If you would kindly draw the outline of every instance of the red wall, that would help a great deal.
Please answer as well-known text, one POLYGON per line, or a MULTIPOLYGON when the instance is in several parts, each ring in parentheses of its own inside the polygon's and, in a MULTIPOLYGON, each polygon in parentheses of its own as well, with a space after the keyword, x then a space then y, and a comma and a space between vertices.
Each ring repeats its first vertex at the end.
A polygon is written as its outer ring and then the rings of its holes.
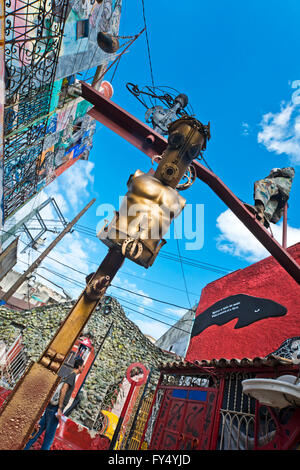
MULTIPOLYGON (((185 358, 189 361, 211 359, 253 358, 258 356, 263 357, 277 349, 285 340, 296 336, 300 337, 300 287, 278 263, 273 257, 269 257, 244 269, 236 271, 208 285, 202 290, 201 297, 196 313, 196 317, 216 302, 229 296, 239 294, 245 294, 272 300, 286 307, 287 311, 286 316, 266 318, 239 329, 233 329, 238 320, 237 318, 221 326, 212 325, 200 334, 192 338, 185 358)), ((289 247, 288 251, 300 265, 300 243, 289 247)))

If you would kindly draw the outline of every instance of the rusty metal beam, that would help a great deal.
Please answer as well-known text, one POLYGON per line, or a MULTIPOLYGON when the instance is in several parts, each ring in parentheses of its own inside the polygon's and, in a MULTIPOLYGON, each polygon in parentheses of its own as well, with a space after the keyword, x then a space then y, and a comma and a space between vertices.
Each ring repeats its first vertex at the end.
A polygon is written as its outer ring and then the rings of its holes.
MULTIPOLYGON (((99 92, 84 82, 81 82, 82 86, 82 96, 94 106, 88 114, 136 147, 152 159, 156 155, 161 155, 167 146, 167 140, 144 123, 126 111, 115 103, 101 95, 99 92)), ((194 161, 197 173, 197 177, 209 186, 214 192, 231 210, 247 228, 298 284, 300 284, 300 267, 295 260, 271 235, 268 231, 255 217, 223 182, 222 180, 198 161, 194 161)))
POLYGON ((41 356, 38 362, 33 364, 14 389, 6 405, 1 409, 0 418, 0 450, 20 450, 24 447, 50 399, 56 387, 61 379, 58 374, 59 370, 76 340, 104 294, 108 286, 101 290, 101 295, 90 296, 90 287, 98 280, 108 277, 110 282, 122 265, 125 258, 119 250, 111 249, 106 256, 71 310, 55 335, 41 356))
POLYGON ((8 401, 2 409, 0 417, 0 450, 20 450, 25 446, 33 430, 35 424, 41 416, 45 407, 50 399, 54 391, 60 380, 57 374, 37 363, 33 363, 30 368, 19 382, 10 396, 8 401))

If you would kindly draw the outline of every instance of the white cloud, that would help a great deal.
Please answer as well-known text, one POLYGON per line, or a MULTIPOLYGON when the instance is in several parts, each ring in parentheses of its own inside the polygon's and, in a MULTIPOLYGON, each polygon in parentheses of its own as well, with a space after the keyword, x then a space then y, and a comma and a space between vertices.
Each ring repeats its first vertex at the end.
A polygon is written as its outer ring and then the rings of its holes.
MULTIPOLYGON (((217 219, 217 226, 221 233, 217 239, 217 247, 219 250, 244 259, 252 263, 271 255, 254 236, 234 214, 229 208, 226 212, 221 213, 217 219)), ((300 241, 300 228, 295 228, 288 225, 287 234, 287 245, 290 246, 300 241)), ((275 225, 271 224, 272 231, 275 239, 280 243, 282 242, 282 223, 280 223, 275 225)))
MULTIPOLYGON (((153 305, 154 301, 150 297, 150 295, 141 289, 138 288, 136 284, 131 282, 124 278, 120 279, 120 277, 116 276, 113 281, 113 284, 127 290, 118 289, 117 287, 110 287, 113 289, 116 296, 120 295, 120 296, 140 305, 131 307, 134 308, 139 308, 139 311, 144 311, 143 306, 149 306, 153 305), (133 292, 127 292, 131 290, 133 292), (134 295, 138 293, 140 295, 134 295)), ((122 303, 121 299, 119 303, 122 303)))
POLYGON ((166 314, 167 313, 170 313, 176 316, 180 319, 186 312, 186 311, 180 308, 173 307, 169 307, 165 309, 166 314))
POLYGON ((244 122, 243 121, 241 125, 242 127, 242 135, 245 135, 246 136, 250 134, 250 127, 248 123, 244 122))
POLYGON ((135 318, 134 323, 139 327, 143 334, 152 336, 152 337, 156 339, 156 340, 160 338, 170 327, 161 323, 153 321, 145 321, 141 319, 136 319, 135 318))
MULTIPOLYGON (((79 160, 61 175, 58 179, 58 188, 60 191, 64 190, 64 197, 73 208, 77 208, 81 202, 82 198, 88 196, 90 187, 94 182, 94 176, 92 175, 92 171, 94 168, 94 163, 87 161, 81 161, 79 160)), ((53 191, 49 186, 51 192, 53 191)), ((55 194, 55 199, 57 196, 55 194)))
MULTIPOLYGON (((262 130, 257 134, 258 142, 264 145, 268 151, 273 152, 279 155, 285 154, 289 157, 292 164, 300 164, 300 106, 299 97, 295 98, 296 91, 293 95, 290 101, 281 103, 280 109, 277 113, 269 112, 264 115, 260 124, 262 130)), ((291 87, 295 88, 300 85, 293 85, 294 81, 291 87)))

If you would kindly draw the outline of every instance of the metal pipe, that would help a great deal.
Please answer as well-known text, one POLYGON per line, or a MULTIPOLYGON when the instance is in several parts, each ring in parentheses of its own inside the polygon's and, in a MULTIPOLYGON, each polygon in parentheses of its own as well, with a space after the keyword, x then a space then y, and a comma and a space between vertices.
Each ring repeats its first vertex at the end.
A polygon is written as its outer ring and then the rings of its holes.
POLYGON ((282 240, 282 244, 283 248, 287 249, 287 210, 288 204, 286 203, 284 207, 283 218, 283 225, 282 240))
POLYGON ((113 450, 116 444, 119 434, 125 415, 131 399, 134 390, 136 386, 136 384, 132 383, 128 394, 125 402, 115 430, 112 440, 110 444, 109 450, 113 450))

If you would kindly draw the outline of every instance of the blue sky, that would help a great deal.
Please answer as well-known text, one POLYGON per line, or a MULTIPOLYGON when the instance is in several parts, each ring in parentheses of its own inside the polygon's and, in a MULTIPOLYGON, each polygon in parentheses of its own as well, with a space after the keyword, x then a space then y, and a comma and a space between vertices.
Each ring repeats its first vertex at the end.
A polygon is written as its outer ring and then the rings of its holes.
MULTIPOLYGON (((151 0, 145 0, 145 9, 154 81, 155 86, 169 86, 187 94, 196 116, 204 124, 211 123, 211 137, 204 155, 211 168, 241 200, 252 203, 254 181, 266 176, 273 167, 295 166, 296 174, 289 203, 288 220, 288 244, 300 242, 299 204, 300 186, 299 179, 300 149, 300 101, 296 91, 300 89, 299 50, 299 28, 300 6, 299 1, 255 0, 248 2, 215 0, 215 2, 151 0)), ((177 306, 188 307, 198 302, 203 287, 224 274, 183 263, 184 277, 180 263, 159 256, 153 266, 147 270, 127 260, 113 283, 146 296, 142 297, 111 287, 108 291, 119 298, 129 316, 143 332, 158 338, 169 328, 165 323, 174 324, 185 311, 177 306), (174 305, 160 303, 151 299, 155 298, 174 305), (185 290, 184 276, 188 287, 189 295, 185 290)), ((97 201, 79 223, 95 234, 100 217, 95 214, 99 205, 109 203, 118 208, 119 197, 125 194, 128 177, 137 169, 148 171, 151 166, 150 159, 99 123, 88 163, 81 160, 48 187, 44 193, 54 195, 66 218, 71 219, 91 198, 96 197, 97 201)), ((192 188, 182 193, 189 205, 204 204, 204 243, 202 249, 196 251, 186 250, 186 240, 170 239, 161 251, 178 255, 178 244, 181 255, 205 263, 224 268, 224 273, 240 269, 269 255, 264 249, 205 184, 197 180, 192 188)), ((151 84, 151 79, 145 32, 122 58, 113 80, 114 94, 112 100, 143 121, 145 109, 126 89, 126 83, 131 82, 141 87, 151 84)), ((77 231, 67 236, 52 254, 61 261, 87 273, 95 269, 107 252, 106 246, 94 237, 77 231)), ((119 33, 124 36, 138 33, 144 26, 141 0, 124 0, 119 33)), ((43 266, 83 282, 85 277, 48 259, 43 266)), ((75 297, 82 289, 48 272, 48 278, 61 285, 75 297)), ((281 240, 281 225, 272 227, 275 236, 281 240)), ((110 80, 115 69, 111 69, 104 79, 110 80)), ((37 254, 31 252, 31 261, 37 254)))

